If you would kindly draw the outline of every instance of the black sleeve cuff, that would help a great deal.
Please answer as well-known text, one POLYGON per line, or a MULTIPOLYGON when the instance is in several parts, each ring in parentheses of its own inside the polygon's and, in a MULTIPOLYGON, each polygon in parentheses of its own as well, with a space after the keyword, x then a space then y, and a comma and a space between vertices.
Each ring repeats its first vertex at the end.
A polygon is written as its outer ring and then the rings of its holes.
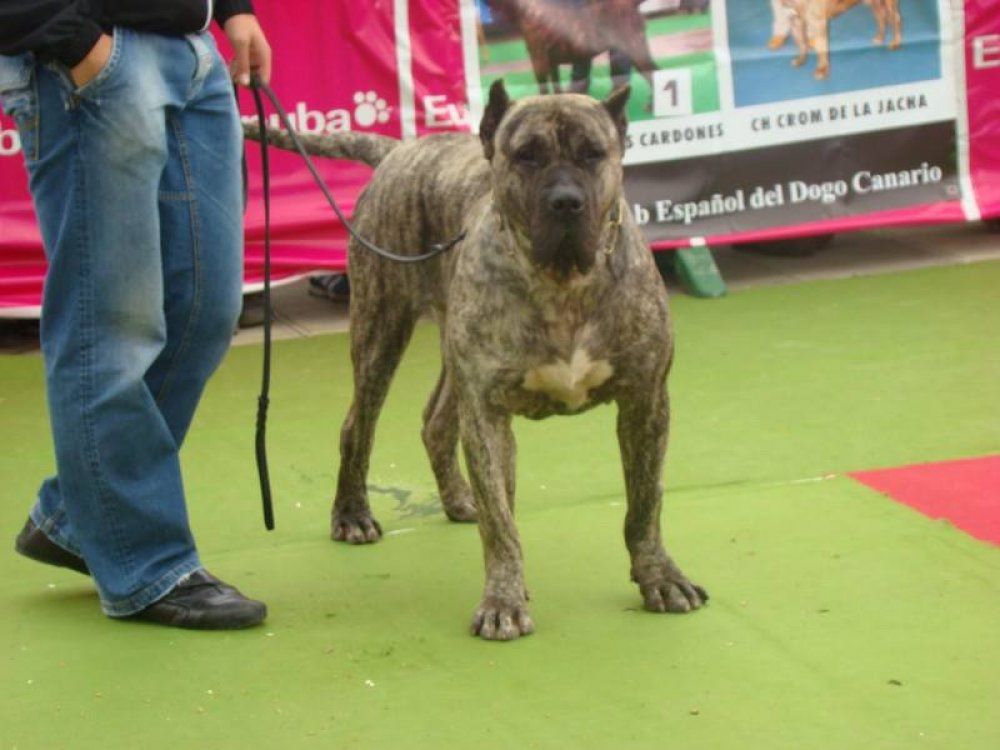
POLYGON ((74 67, 84 59, 97 42, 103 33, 102 28, 94 21, 87 19, 82 19, 79 28, 73 36, 50 50, 50 55, 65 65, 70 68, 74 67))
POLYGON ((252 14, 254 11, 250 0, 216 0, 215 4, 214 17, 217 22, 222 25, 231 17, 238 14, 252 14))

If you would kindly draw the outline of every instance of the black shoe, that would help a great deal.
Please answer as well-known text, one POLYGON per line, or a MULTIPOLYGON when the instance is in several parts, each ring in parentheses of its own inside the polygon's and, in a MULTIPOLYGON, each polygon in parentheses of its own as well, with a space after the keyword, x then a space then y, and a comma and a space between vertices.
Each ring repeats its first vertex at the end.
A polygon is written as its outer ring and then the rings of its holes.
POLYGON ((36 561, 55 566, 67 568, 86 575, 91 574, 83 558, 65 549, 54 542, 29 518, 15 541, 15 550, 22 555, 36 561))
POLYGON ((217 630, 246 628, 260 624, 265 618, 267 613, 266 604, 245 597, 236 589, 221 581, 203 569, 198 569, 185 578, 163 598, 130 617, 133 618, 181 628, 217 630))
POLYGON ((319 276, 314 276, 309 279, 308 291, 310 295, 327 299, 333 301, 348 301, 350 297, 350 285, 348 276, 344 274, 330 274, 319 276))

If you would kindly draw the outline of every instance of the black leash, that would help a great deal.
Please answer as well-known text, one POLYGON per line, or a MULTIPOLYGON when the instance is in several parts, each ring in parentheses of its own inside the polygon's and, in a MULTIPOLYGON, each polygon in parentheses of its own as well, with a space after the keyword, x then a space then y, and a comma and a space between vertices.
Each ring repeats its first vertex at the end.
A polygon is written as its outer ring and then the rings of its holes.
MULTIPOLYGON (((285 110, 269 85, 253 73, 250 87, 257 112, 262 174, 264 215, 264 282, 263 291, 264 321, 263 368, 256 423, 255 449, 266 530, 274 530, 274 515, 266 448, 266 426, 271 374, 271 260, 269 143, 261 90, 268 97, 296 150, 303 160, 327 201, 352 238, 368 250, 388 260, 400 263, 414 263, 429 260, 449 250, 465 238, 465 232, 444 243, 435 243, 428 252, 418 255, 406 256, 397 254, 373 244, 357 232, 341 210, 297 136, 285 110)), ((246 160, 244 153, 243 168, 244 207, 247 201, 248 179, 246 160)))
MULTIPOLYGON (((263 290, 264 322, 263 362, 261 392, 259 396, 256 422, 255 445, 256 458, 263 506, 264 524, 269 531, 274 529, 273 507, 266 448, 266 423, 269 400, 271 365, 271 325, 272 311, 270 295, 271 290, 270 213, 270 175, 268 137, 263 115, 263 104, 258 86, 254 84, 251 89, 258 114, 259 124, 264 213, 264 286, 263 290)), ((255 83, 258 77, 254 76, 255 83)))

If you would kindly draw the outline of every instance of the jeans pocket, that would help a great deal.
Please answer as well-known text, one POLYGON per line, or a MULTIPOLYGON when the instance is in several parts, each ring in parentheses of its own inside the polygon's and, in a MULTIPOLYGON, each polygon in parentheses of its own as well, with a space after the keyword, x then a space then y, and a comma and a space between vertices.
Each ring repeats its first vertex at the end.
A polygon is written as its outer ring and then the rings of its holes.
POLYGON ((25 53, 17 56, 0 56, 0 107, 15 122, 22 152, 27 160, 38 159, 39 110, 35 74, 35 63, 33 55, 25 53))
MULTIPOLYGON (((81 86, 73 86, 72 94, 83 99, 95 99, 107 85, 121 65, 126 34, 126 30, 120 27, 114 27, 112 34, 112 48, 108 60, 99 72, 91 79, 81 86)), ((67 80, 72 81, 67 70, 67 80)))

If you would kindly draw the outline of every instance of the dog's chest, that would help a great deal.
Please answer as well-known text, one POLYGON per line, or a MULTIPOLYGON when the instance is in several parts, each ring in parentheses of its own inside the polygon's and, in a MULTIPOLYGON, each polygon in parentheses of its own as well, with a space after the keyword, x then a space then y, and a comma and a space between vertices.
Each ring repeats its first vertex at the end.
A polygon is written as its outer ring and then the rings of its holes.
POLYGON ((594 404, 593 393, 613 378, 614 370, 606 344, 592 323, 571 306, 554 305, 543 308, 540 325, 534 330, 533 340, 526 353, 524 370, 517 389, 523 398, 517 399, 522 412, 537 416, 560 413, 572 413, 594 404))
POLYGON ((522 382, 522 388, 532 393, 542 394, 574 411, 584 406, 590 399, 591 392, 609 380, 613 374, 613 367, 607 359, 595 359, 584 347, 574 349, 568 359, 560 358, 532 367, 525 372, 522 382))

